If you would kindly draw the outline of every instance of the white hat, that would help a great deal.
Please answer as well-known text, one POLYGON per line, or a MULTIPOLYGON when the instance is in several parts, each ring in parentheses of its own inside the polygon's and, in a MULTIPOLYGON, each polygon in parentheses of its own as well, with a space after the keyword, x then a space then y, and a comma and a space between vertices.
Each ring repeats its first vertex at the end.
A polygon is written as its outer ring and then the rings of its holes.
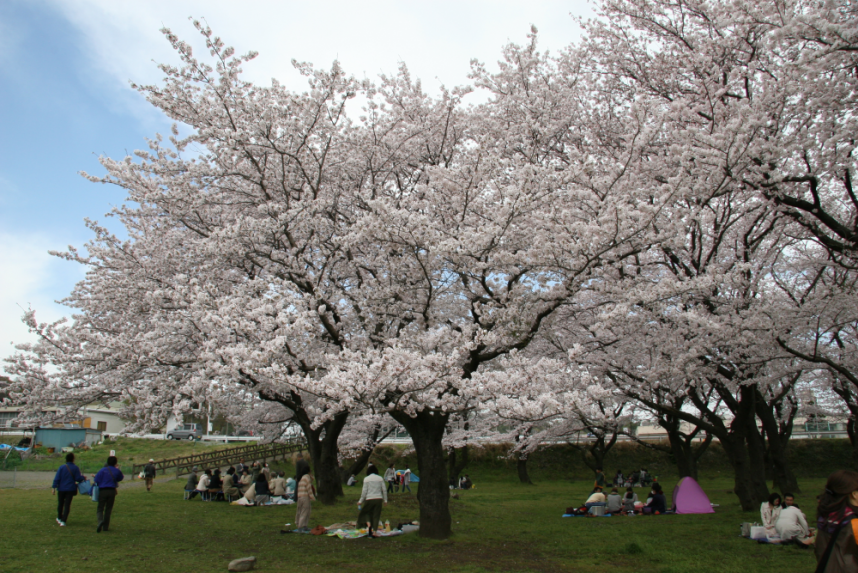
POLYGON ((150 457, 149 462, 154 462, 154 459, 151 459, 150 457))

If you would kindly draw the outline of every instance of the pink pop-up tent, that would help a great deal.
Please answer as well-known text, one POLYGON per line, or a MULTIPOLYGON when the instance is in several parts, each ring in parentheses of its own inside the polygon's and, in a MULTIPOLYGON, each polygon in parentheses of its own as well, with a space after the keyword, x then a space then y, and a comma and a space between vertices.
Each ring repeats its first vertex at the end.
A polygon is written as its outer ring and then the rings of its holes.
POLYGON ((683 477, 677 484, 673 492, 673 501, 675 513, 680 514, 692 514, 715 513, 708 498, 708 497, 697 482, 692 477, 683 477))

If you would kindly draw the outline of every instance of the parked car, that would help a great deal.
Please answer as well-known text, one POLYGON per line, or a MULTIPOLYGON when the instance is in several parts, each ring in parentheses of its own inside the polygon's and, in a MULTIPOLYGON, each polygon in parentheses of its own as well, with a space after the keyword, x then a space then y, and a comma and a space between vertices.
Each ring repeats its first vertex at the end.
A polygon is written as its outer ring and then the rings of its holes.
POLYGON ((180 439, 199 440, 202 438, 202 431, 200 425, 191 423, 193 424, 184 424, 175 428, 167 433, 167 439, 182 440, 180 439))

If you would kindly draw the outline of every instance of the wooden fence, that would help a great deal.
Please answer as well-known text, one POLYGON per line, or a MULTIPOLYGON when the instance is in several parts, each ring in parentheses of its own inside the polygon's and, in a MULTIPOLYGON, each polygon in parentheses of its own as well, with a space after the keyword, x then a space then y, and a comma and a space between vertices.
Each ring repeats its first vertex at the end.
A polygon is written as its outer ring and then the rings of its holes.
MULTIPOLYGON (((243 446, 218 450, 192 455, 160 460, 154 462, 158 474, 164 474, 168 469, 175 468, 177 476, 189 473, 191 468, 198 466, 204 469, 233 465, 244 459, 249 463, 257 460, 274 459, 281 456, 285 459, 287 455, 305 449, 307 443, 302 439, 293 439, 286 442, 243 446)), ((147 463, 133 464, 132 475, 137 476, 147 463)))

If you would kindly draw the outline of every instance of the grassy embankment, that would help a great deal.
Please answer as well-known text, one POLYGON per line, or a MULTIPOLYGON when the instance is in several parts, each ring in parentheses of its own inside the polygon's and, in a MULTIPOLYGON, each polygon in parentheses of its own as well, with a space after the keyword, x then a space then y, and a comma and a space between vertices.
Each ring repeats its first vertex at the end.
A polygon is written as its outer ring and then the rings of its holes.
MULTIPOLYGON (((94 472, 103 467, 110 451, 115 450, 119 459, 120 467, 124 470, 129 470, 133 464, 146 462, 151 458, 157 460, 192 455, 243 444, 212 444, 206 442, 121 438, 114 440, 107 440, 104 444, 95 446, 87 450, 75 450, 76 463, 84 473, 94 472)), ((39 459, 34 456, 22 461, 16 451, 12 453, 7 461, 7 469, 16 468, 20 471, 55 471, 64 461, 64 454, 58 453, 49 456, 45 448, 37 448, 35 453, 39 459)), ((4 443, 13 443, 4 436, 0 441, 4 443)), ((2 468, 2 458, 0 458, 0 468, 2 468)))

